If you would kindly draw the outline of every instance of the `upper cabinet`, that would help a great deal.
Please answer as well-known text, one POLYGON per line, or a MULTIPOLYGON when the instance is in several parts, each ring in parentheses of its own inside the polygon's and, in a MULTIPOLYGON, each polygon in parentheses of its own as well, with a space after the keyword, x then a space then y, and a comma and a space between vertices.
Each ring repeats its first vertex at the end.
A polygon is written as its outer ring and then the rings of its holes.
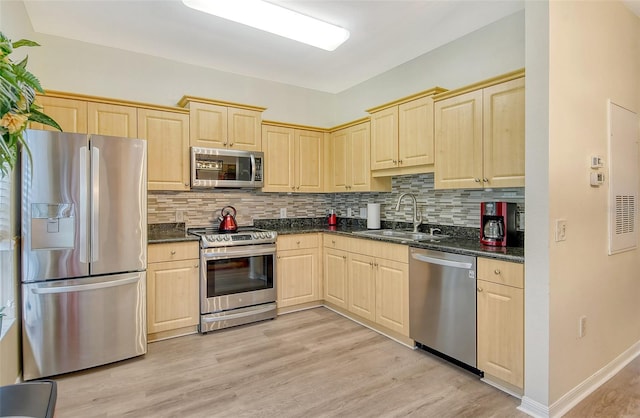
POLYGON ((435 99, 435 146, 436 150, 435 171, 435 189, 471 189, 513 187, 524 187, 525 166, 524 168, 525 88, 524 70, 515 72, 464 88, 438 95, 435 99))
MULTIPOLYGON (((56 121, 60 126, 64 132, 88 134, 87 119, 87 102, 83 100, 50 96, 44 96, 38 95, 35 102, 42 107, 42 111, 56 121)), ((32 122, 29 128, 44 130, 56 130, 49 126, 32 122)))
POLYGON ((327 164, 325 170, 327 181, 326 191, 333 192, 389 191, 391 190, 390 178, 372 178, 370 166, 370 122, 366 120, 360 120, 331 132, 329 139, 327 164))
POLYGON ((147 140, 148 173, 148 190, 173 190, 178 191, 190 189, 190 174, 189 169, 190 165, 189 144, 189 114, 185 111, 165 111, 150 109, 138 109, 138 133, 140 138, 147 140))
POLYGON ((446 90, 439 88, 434 88, 403 99, 367 110, 371 115, 371 168, 375 176, 419 173, 433 171, 434 157, 433 106, 433 96, 446 90))
POLYGON ((266 192, 323 192, 324 137, 326 134, 320 130, 300 129, 296 127, 269 122, 262 125, 263 151, 265 155, 264 168, 264 186, 262 190, 266 192))
POLYGON ((265 108, 214 101, 206 99, 184 96, 177 105, 189 108, 190 116, 190 146, 210 148, 223 148, 253 151, 262 151, 261 122, 261 115, 265 108))
POLYGON ((114 136, 128 138, 138 138, 137 129, 137 107, 93 102, 87 103, 88 119, 88 132, 103 135, 114 136))

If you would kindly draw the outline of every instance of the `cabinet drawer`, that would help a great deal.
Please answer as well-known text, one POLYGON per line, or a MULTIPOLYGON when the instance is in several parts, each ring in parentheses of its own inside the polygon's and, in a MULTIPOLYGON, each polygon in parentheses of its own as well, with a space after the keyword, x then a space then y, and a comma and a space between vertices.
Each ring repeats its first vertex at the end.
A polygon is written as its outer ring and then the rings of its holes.
POLYGON ((148 245, 148 263, 164 262, 169 261, 189 259, 199 259, 199 244, 196 240, 191 242, 178 242, 155 244, 148 245))
POLYGON ((365 254, 376 258, 389 260, 404 263, 408 263, 409 259, 409 250, 407 245, 401 244, 397 244, 366 239, 356 239, 356 242, 352 246, 352 251, 362 254, 365 254))
POLYGON ((279 251, 299 249, 318 248, 319 246, 319 238, 318 234, 297 234, 295 235, 284 235, 278 236, 277 241, 277 250, 279 251))
POLYGON ((520 288, 524 288, 524 265, 522 264, 497 260, 478 257, 477 262, 477 279, 520 288))
POLYGON ((334 234, 325 234, 323 240, 323 246, 329 248, 341 250, 346 251, 351 251, 352 241, 353 243, 354 239, 334 234))

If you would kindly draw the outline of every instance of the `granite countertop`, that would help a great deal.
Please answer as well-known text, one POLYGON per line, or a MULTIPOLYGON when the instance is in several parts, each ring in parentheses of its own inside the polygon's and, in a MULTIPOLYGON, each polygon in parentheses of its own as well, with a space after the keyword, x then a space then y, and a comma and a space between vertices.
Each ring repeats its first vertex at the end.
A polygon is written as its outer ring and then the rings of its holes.
MULTIPOLYGON (((481 245, 478 238, 473 236, 473 231, 466 231, 460 237, 450 230, 443 230, 442 233, 452 236, 439 242, 402 242, 382 237, 372 236, 355 235, 354 232, 367 230, 366 226, 358 222, 339 222, 337 226, 331 228, 324 222, 306 222, 299 220, 282 221, 276 220, 269 222, 261 223, 255 227, 275 230, 281 235, 318 232, 335 234, 364 239, 369 239, 386 242, 403 244, 413 247, 460 254, 484 257, 519 263, 524 263, 524 247, 501 247, 495 248, 481 245)), ((405 225, 383 225, 384 228, 408 229, 401 227, 405 225)), ((427 225, 427 231, 431 225, 427 225)))
MULTIPOLYGON (((339 219, 338 225, 330 227, 323 218, 287 218, 289 219, 255 220, 253 225, 257 228, 274 230, 281 235, 308 233, 327 233, 386 242, 403 244, 413 247, 460 254, 484 257, 519 263, 524 263, 524 247, 501 247, 495 248, 481 245, 477 236, 477 231, 472 228, 447 227, 435 225, 423 225, 421 229, 427 231, 431 227, 442 229, 442 233, 451 236, 439 242, 402 242, 378 236, 371 236, 355 235, 354 232, 367 230, 366 224, 355 219, 339 219)), ((187 241, 198 241, 198 237, 186 233, 185 223, 173 223, 171 224, 150 224, 148 230, 148 244, 187 241)), ((381 226, 385 229, 410 229, 407 224, 384 222, 381 226)))
POLYGON ((198 241, 199 239, 196 235, 187 234, 185 224, 183 223, 172 223, 168 224, 149 224, 147 233, 148 239, 148 244, 166 243, 170 242, 193 241, 198 241))

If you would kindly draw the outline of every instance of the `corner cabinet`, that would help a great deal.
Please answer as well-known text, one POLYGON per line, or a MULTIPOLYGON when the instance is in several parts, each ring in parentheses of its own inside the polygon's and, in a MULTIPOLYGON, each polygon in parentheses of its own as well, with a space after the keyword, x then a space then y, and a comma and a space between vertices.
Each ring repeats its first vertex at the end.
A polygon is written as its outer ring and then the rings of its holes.
POLYGON ((189 145, 198 147, 215 148, 223 148, 252 151, 262 151, 261 124, 261 116, 265 108, 210 100, 196 97, 184 96, 177 105, 189 108, 190 118, 190 134, 189 145))
POLYGON ((409 343, 408 270, 408 247, 404 245, 378 242, 371 240, 343 237, 336 235, 324 234, 324 298, 326 303, 364 320, 369 321, 368 325, 388 333, 401 340, 409 343))
POLYGON ((433 96, 446 90, 437 87, 403 99, 367 110, 371 115, 371 168, 376 176, 381 175, 413 174, 433 171, 434 157, 434 131, 433 96))
POLYGON ((190 177, 189 130, 189 115, 187 111, 164 111, 140 108, 138 112, 138 137, 147 140, 148 170, 148 190, 165 190, 182 191, 190 189, 190 177))
POLYGON ((516 263, 478 257, 477 262, 477 368, 485 372, 485 378, 495 381, 499 384, 521 390, 524 386, 524 265, 516 263))
POLYGON ((262 125, 263 150, 265 158, 264 165, 264 181, 263 192, 285 192, 294 193, 305 192, 316 193, 324 191, 323 174, 325 132, 306 129, 300 129, 285 125, 268 123, 262 125))
POLYGON ((277 305, 279 309, 314 302, 319 305, 322 298, 320 274, 321 269, 320 256, 320 234, 297 234, 295 235, 280 235, 277 239, 277 281, 276 285, 277 293, 277 305))
POLYGON ((333 192, 391 191, 391 185, 390 178, 373 178, 370 167, 370 122, 366 120, 360 120, 339 128, 331 132, 329 137, 327 162, 325 171, 327 182, 326 191, 333 192))
POLYGON ((147 293, 147 332, 149 336, 149 341, 153 341, 196 332, 199 321, 199 246, 198 241, 150 244, 148 250, 147 293))
POLYGON ((506 187, 524 187, 525 107, 525 84, 524 71, 517 71, 506 75, 482 82, 472 86, 444 93, 435 97, 435 142, 436 148, 435 171, 435 189, 474 189, 506 187))

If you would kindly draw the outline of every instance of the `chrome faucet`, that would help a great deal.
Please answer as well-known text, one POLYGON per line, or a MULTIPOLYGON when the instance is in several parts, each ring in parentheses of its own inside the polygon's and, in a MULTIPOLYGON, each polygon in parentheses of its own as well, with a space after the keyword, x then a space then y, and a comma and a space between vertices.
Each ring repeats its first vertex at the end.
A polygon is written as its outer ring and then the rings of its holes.
POLYGON ((400 207, 400 203, 405 196, 407 196, 411 198, 413 202, 413 233, 418 232, 418 228, 422 221, 422 217, 418 210, 416 196, 411 193, 404 193, 399 196, 396 206, 395 210, 398 211, 400 207))

